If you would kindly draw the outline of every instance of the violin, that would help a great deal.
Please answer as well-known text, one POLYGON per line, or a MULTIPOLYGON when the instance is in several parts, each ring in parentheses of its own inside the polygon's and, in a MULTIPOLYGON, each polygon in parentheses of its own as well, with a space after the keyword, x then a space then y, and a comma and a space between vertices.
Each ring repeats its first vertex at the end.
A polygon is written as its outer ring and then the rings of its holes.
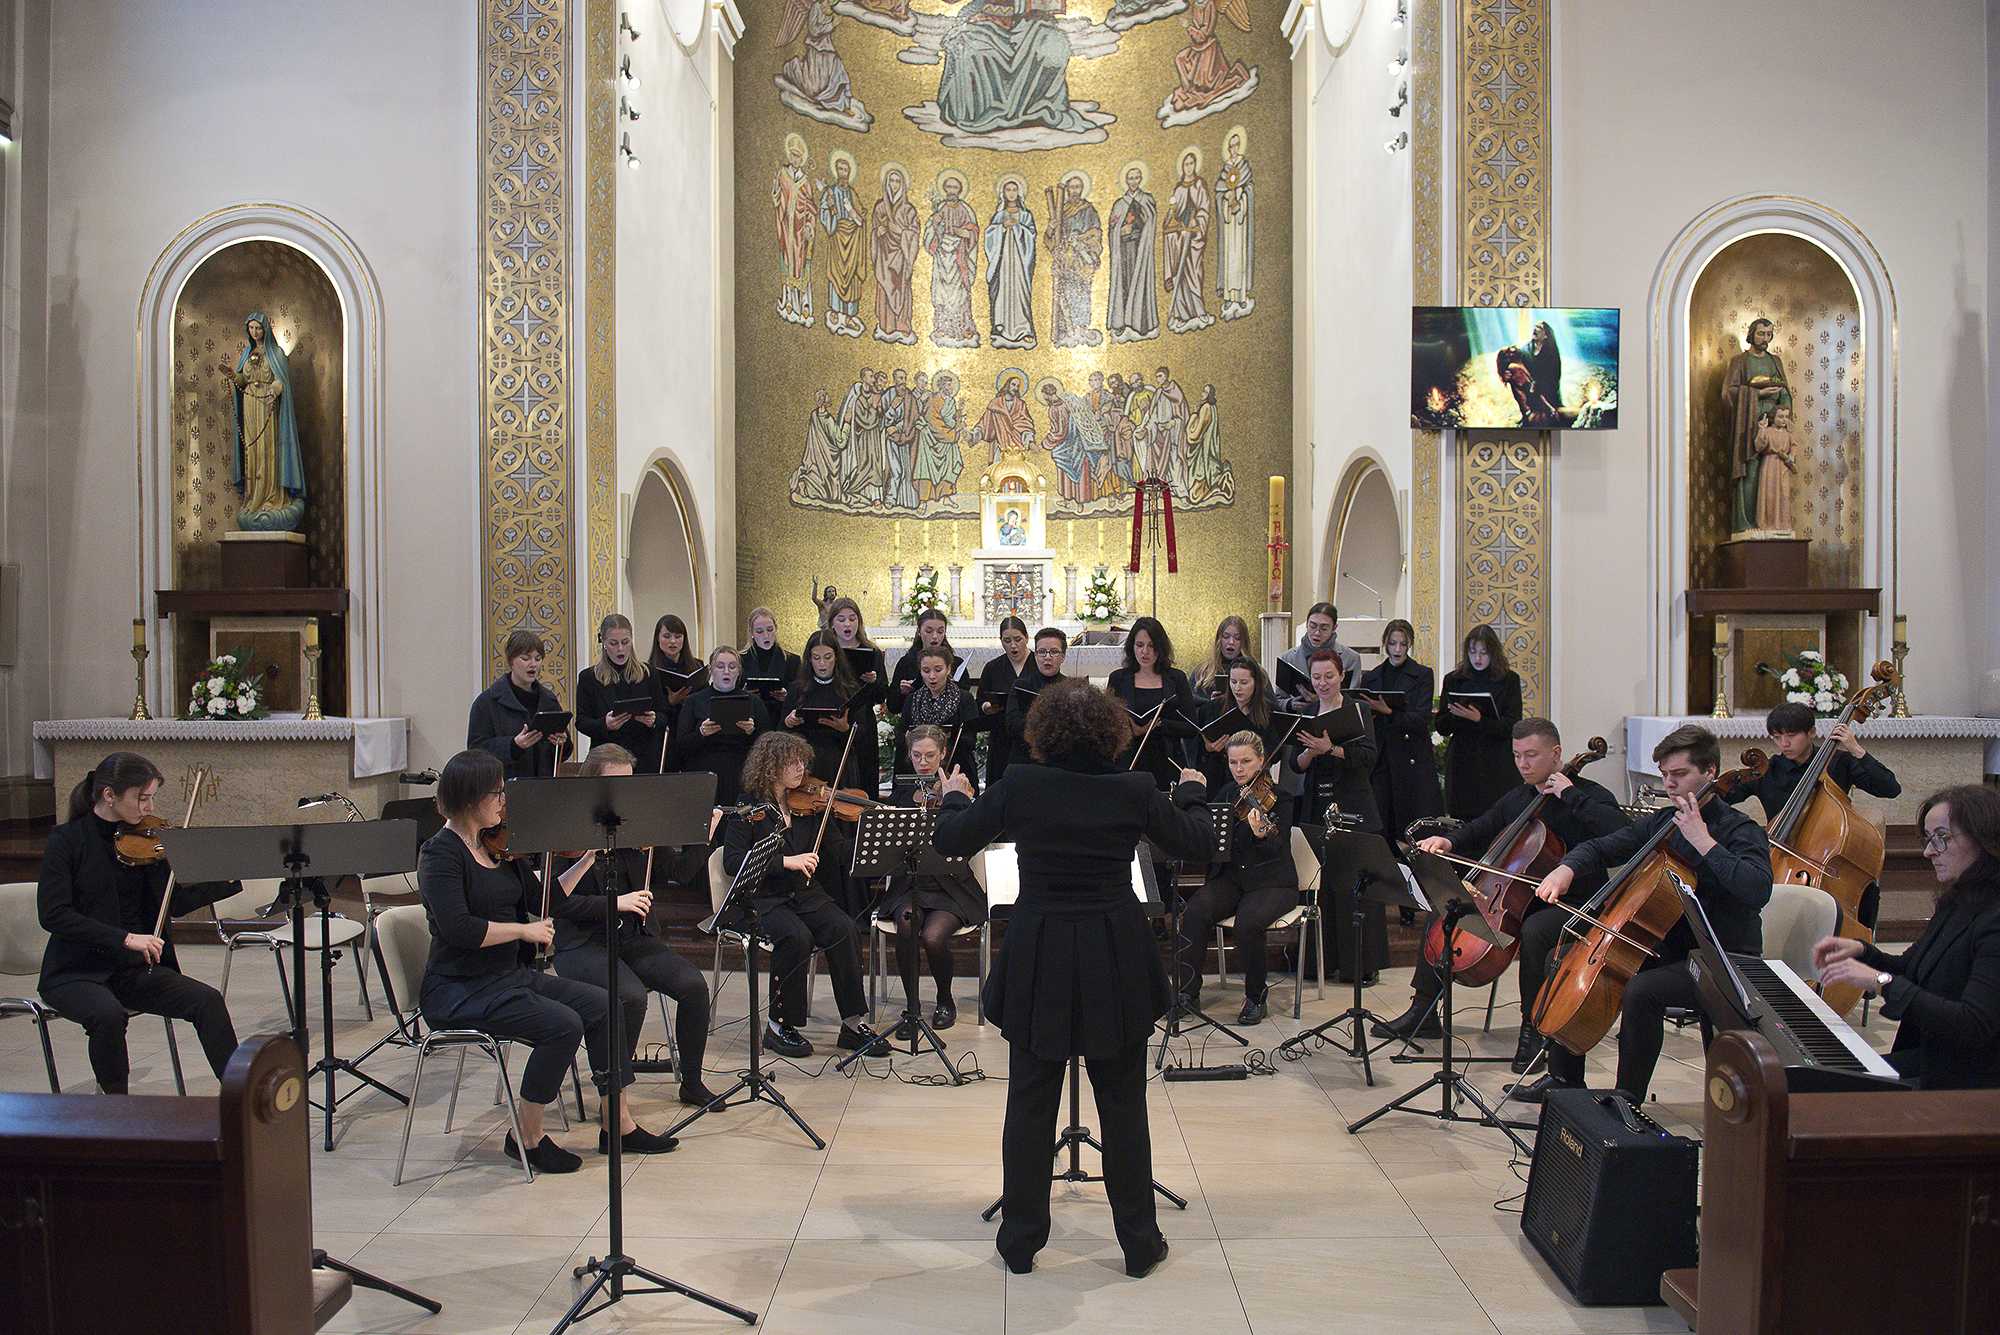
POLYGON ((785 799, 787 810, 795 817, 818 815, 829 811, 843 821, 857 823, 863 810, 888 804, 869 798, 862 790, 853 788, 835 790, 822 781, 810 781, 802 787, 787 791, 785 799))
MULTIPOLYGON (((1558 864, 1569 848, 1541 816, 1552 796, 1542 792, 1494 841, 1469 885, 1481 917, 1487 922, 1495 939, 1490 942, 1458 927, 1447 944, 1443 918, 1433 918, 1423 944, 1424 959, 1434 967, 1443 967, 1447 954, 1456 979, 1468 986, 1485 986, 1499 977, 1515 959, 1519 948, 1518 935, 1527 912, 1534 903, 1534 886, 1558 864)), ((1593 736, 1585 748, 1561 769, 1564 776, 1574 782, 1584 767, 1608 755, 1608 744, 1602 736, 1593 736)))
POLYGON ((1267 817, 1273 812, 1279 797, 1274 784, 1267 773, 1261 772, 1253 777, 1248 785, 1242 788, 1232 810, 1232 817, 1236 819, 1247 819, 1249 811, 1253 808, 1267 817))
POLYGON ((942 776, 938 774, 916 775, 917 781, 910 794, 910 806, 916 809, 927 810, 937 810, 941 805, 943 796, 942 785, 942 776))
POLYGON ((482 829, 480 833, 481 847, 488 857, 497 863, 511 860, 518 855, 508 852, 508 831, 506 823, 503 821, 496 825, 482 829))
POLYGON ((120 823, 119 831, 114 840, 114 849, 119 862, 129 866, 149 866, 165 858, 165 846, 158 837, 158 831, 174 828, 165 818, 155 814, 149 814, 136 823, 120 823))

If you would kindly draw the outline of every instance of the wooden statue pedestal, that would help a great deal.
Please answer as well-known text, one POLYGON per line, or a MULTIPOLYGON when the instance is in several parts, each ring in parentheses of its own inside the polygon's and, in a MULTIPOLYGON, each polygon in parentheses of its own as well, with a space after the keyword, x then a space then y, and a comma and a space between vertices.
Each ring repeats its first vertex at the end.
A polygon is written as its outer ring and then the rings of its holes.
POLYGON ((223 534, 220 546, 220 571, 222 587, 226 589, 296 589, 306 587, 308 578, 308 551, 305 535, 296 532, 236 530, 223 534))
POLYGON ((1725 589, 1802 589, 1808 586, 1808 538, 1744 535, 1717 544, 1718 586, 1725 589))

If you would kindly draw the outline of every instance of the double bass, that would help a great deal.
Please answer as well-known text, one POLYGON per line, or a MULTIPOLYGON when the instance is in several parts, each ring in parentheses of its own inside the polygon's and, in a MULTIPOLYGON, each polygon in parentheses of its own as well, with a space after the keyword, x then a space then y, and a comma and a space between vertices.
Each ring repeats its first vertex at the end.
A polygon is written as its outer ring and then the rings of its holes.
MULTIPOLYGON (((1854 808, 1850 799, 1826 772, 1839 743, 1830 735, 1821 740, 1784 807, 1776 813, 1767 813, 1774 882, 1810 885, 1828 892, 1841 909, 1836 935, 1869 943, 1873 932, 1858 919, 1859 903, 1868 886, 1879 880, 1887 853, 1881 831, 1854 808)), ((1855 691, 1834 721, 1834 727, 1866 720, 1889 700, 1898 679, 1892 663, 1878 662, 1870 672, 1875 685, 1855 691)), ((1858 987, 1837 986, 1824 997, 1831 1009, 1844 1016, 1861 996, 1858 987)), ((1760 776, 1769 763, 1764 754, 1753 748, 1742 753, 1742 762, 1760 776)))
MULTIPOLYGON (((1477 870, 1466 883, 1495 940, 1484 940, 1463 928, 1456 928, 1447 947, 1442 917, 1433 919, 1423 943, 1423 958, 1433 968, 1442 968, 1448 955, 1456 981, 1467 986, 1485 986, 1500 977, 1517 956, 1522 921, 1534 901, 1534 889, 1569 850, 1541 816, 1552 796, 1542 792, 1494 839, 1486 857, 1476 862, 1454 859, 1477 870)), ((1586 765, 1605 757, 1609 750, 1605 738, 1593 735, 1585 749, 1569 761, 1560 772, 1573 783, 1586 765)))

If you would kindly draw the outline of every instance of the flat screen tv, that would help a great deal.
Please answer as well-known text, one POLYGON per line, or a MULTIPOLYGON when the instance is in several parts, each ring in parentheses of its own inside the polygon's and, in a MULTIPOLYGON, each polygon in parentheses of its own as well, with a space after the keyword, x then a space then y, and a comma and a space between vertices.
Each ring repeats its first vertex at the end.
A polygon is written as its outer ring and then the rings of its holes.
POLYGON ((1413 307, 1411 426, 1420 429, 1616 429, 1620 311, 1613 308, 1419 307, 1413 307))

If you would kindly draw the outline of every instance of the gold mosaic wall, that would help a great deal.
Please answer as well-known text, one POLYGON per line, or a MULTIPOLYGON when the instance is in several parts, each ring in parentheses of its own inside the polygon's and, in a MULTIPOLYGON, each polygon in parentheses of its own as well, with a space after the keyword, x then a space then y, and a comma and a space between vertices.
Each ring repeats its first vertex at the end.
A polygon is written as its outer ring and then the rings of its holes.
MULTIPOLYGON (((771 604, 786 627, 812 624, 812 579, 858 596, 870 622, 893 621, 887 566, 962 563, 982 544, 978 489, 997 452, 980 427, 1009 372, 1019 376, 1026 419, 1006 403, 991 424, 1011 426, 1008 456, 1046 478, 1052 509, 1046 539, 1061 564, 1122 566, 1129 554, 1132 500, 1116 463, 1127 448, 1141 477, 1151 449, 1174 485, 1181 574, 1161 574, 1159 614, 1194 659, 1220 617, 1264 609, 1267 477, 1291 472, 1291 61, 1278 6, 1191 0, 1031 7, 1017 19, 1011 7, 879 0, 811 0, 788 12, 778 0, 750 0, 735 55, 738 587, 737 625, 751 605, 771 604), (1123 440, 1088 377, 1139 374, 1151 389, 1163 364, 1182 401, 1123 440), (1034 222, 1035 262, 1031 277, 1003 249, 997 318, 985 245, 1010 177, 1034 222), (961 93, 948 50, 1014 54, 1026 77, 987 85, 987 102, 961 93), (909 489, 881 471, 874 416, 896 404, 919 434, 898 444, 909 489), (1097 220, 1095 238, 1051 244, 1051 205, 1073 221, 1081 212, 1052 194, 1074 177, 1097 220), (1137 276, 1145 206, 1120 199, 1135 165, 1153 210, 1145 275, 1137 276), (1052 413, 1040 390, 1048 378, 1077 428, 1048 448, 1052 413), (1076 451, 1095 462, 1086 475, 1065 488, 1059 463, 1076 451), (780 225, 781 200, 812 220, 809 227, 780 225), (830 279, 856 303, 829 316, 830 279), (1176 434, 1212 420, 1218 430, 1190 445, 1176 434), (972 241, 964 270, 951 257, 954 234, 972 241), (892 168, 907 182, 907 210, 888 184, 892 168), (1050 87, 1066 90, 1068 111, 1050 109, 1050 87), (1176 183, 1189 152, 1196 188, 1176 183), (1251 189, 1227 150, 1235 137, 1251 189), (1249 273, 1227 263, 1231 252, 1252 258, 1249 273), (928 378, 927 401, 914 400, 918 373, 928 378), (881 372, 886 394, 859 386, 881 372), (853 200, 838 190, 843 162, 853 200)), ((1148 610, 1150 564, 1137 581, 1137 610, 1148 610)), ((995 245, 1021 234, 1000 224, 995 245)))
MULTIPOLYGON (((1413 303, 1440 304, 1444 298, 1442 272, 1442 114, 1444 85, 1441 46, 1445 0, 1414 0, 1409 9, 1412 63, 1413 303)), ((1439 541, 1442 533, 1442 433, 1435 431, 1412 431, 1413 481, 1411 511, 1412 588, 1411 621, 1417 634, 1412 653, 1424 662, 1440 661, 1438 634, 1441 605, 1439 541)))
MULTIPOLYGON (((1487 306, 1548 305, 1550 0, 1461 0, 1461 56, 1458 98, 1460 304, 1487 306)), ((1463 432, 1459 434, 1459 631, 1483 620, 1492 623, 1522 679, 1524 706, 1531 713, 1547 709, 1548 582, 1547 493, 1551 447, 1549 433, 1463 432)), ((1440 649, 1439 662, 1456 661, 1455 645, 1440 649)))
POLYGON ((585 231, 584 336, 586 412, 587 601, 583 610, 585 628, 593 634, 598 620, 616 609, 618 595, 616 353, 616 96, 615 85, 618 0, 585 0, 585 51, 583 77, 585 124, 582 156, 585 231))
POLYGON ((481 199, 483 242, 482 372, 484 379, 483 570, 489 674, 504 671, 503 640, 517 626, 537 630, 550 645, 543 676, 561 691, 571 675, 569 643, 574 590, 570 332, 573 298, 569 64, 570 12, 567 0, 485 0, 482 11, 481 199))

